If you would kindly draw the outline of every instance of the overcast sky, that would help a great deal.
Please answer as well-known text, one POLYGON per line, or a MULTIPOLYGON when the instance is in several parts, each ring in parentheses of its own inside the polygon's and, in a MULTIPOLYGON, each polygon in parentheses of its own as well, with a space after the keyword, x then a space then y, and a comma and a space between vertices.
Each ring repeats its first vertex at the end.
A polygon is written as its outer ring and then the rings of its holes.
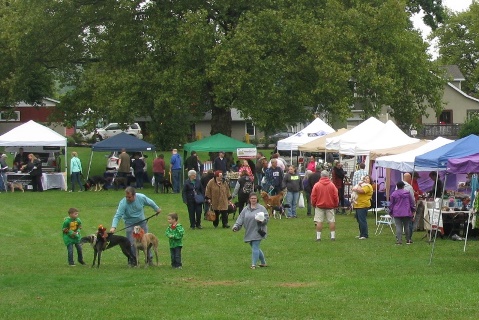
MULTIPOLYGON (((443 0, 443 5, 452 10, 458 12, 464 11, 472 4, 473 0, 443 0)), ((430 28, 424 25, 422 21, 422 15, 418 13, 413 19, 415 27, 421 30, 423 34, 423 38, 426 38, 430 32, 430 28)), ((437 56, 437 50, 432 45, 429 50, 435 59, 437 56)))

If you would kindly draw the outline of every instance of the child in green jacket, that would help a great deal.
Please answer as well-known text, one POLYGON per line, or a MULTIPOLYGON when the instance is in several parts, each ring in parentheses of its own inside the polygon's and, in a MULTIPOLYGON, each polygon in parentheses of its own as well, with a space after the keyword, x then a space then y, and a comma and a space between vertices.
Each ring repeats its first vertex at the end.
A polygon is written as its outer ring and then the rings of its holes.
POLYGON ((184 233, 184 229, 181 224, 178 224, 178 215, 175 213, 171 213, 167 215, 167 220, 169 225, 165 233, 165 235, 169 238, 169 242, 171 258, 171 264, 173 268, 180 269, 182 268, 181 255, 181 250, 183 245, 182 240, 184 233))
POLYGON ((69 216, 65 218, 62 227, 63 234, 63 238, 64 242, 67 247, 68 255, 68 262, 70 266, 75 266, 73 255, 73 247, 75 246, 77 252, 78 258, 78 262, 83 265, 86 263, 83 260, 82 250, 82 246, 80 242, 81 236, 80 232, 82 225, 81 221, 78 217, 78 209, 74 208, 70 208, 68 211, 69 216))

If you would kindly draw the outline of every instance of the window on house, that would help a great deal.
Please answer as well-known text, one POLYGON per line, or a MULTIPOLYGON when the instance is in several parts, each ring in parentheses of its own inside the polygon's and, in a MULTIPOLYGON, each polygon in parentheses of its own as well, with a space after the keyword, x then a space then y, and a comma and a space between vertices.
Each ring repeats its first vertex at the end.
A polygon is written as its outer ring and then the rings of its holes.
POLYGON ((479 117, 479 110, 467 110, 467 120, 469 120, 473 118, 474 117, 479 117))
POLYGON ((255 136, 255 127, 252 122, 247 122, 245 123, 246 127, 245 130, 247 134, 249 134, 251 136, 255 136))
POLYGON ((20 111, 3 111, 1 112, 0 113, 0 121, 5 121, 16 122, 20 121, 20 111))
POLYGON ((452 110, 444 110, 441 114, 438 119, 438 123, 441 124, 452 124, 453 122, 452 114, 452 110))

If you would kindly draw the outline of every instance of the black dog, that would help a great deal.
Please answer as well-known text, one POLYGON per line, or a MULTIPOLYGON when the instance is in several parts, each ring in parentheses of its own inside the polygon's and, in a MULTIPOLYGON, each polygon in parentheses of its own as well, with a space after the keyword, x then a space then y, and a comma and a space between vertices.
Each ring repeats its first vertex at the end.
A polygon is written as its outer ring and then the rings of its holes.
POLYGON ((90 189, 93 191, 93 186, 95 189, 94 191, 99 191, 104 190, 103 188, 106 183, 107 185, 107 180, 101 176, 93 176, 89 178, 88 178, 84 186, 86 191, 90 189))
POLYGON ((169 179, 164 179, 163 181, 164 193, 169 193, 169 190, 173 188, 172 184, 169 179))
POLYGON ((116 177, 113 182, 113 183, 115 190, 118 190, 120 187, 125 188, 128 186, 128 178, 126 177, 116 177))
POLYGON ((107 233, 105 228, 101 225, 100 225, 97 233, 87 236, 81 238, 81 243, 89 243, 93 246, 94 250, 94 258, 92 266, 94 268, 97 257, 98 257, 97 269, 100 265, 101 255, 102 251, 106 250, 115 246, 119 245, 123 253, 128 259, 130 265, 136 265, 136 261, 135 257, 131 253, 131 244, 127 237, 111 234, 113 233, 107 233))

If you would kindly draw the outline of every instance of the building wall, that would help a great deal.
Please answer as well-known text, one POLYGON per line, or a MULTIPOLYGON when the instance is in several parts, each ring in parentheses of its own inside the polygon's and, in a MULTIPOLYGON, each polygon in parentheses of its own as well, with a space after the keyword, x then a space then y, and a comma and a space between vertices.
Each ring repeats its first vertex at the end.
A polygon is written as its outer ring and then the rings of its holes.
MULTIPOLYGON (((454 89, 447 85, 445 88, 443 96, 444 110, 452 110, 452 122, 461 124, 465 122, 467 118, 467 114, 468 110, 475 110, 479 111, 479 102, 454 89)), ((432 109, 428 108, 429 117, 422 116, 422 124, 437 124, 438 122, 437 118, 432 109)))

